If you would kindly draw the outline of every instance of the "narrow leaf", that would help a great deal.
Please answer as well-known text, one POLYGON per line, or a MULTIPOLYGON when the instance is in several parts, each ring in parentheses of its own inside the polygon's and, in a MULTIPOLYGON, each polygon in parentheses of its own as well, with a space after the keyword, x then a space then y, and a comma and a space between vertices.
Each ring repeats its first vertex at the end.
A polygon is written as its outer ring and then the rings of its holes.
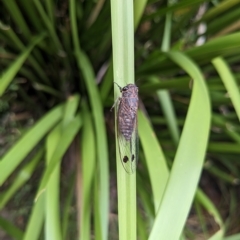
POLYGON ((186 56, 179 52, 170 52, 169 57, 180 66, 193 78, 194 82, 193 90, 191 100, 183 130, 169 179, 153 228, 149 238, 150 240, 163 239, 179 239, 182 231, 189 211, 191 206, 200 176, 207 146, 210 126, 210 120, 211 116, 210 111, 210 102, 209 97, 202 74, 196 65, 186 56), (172 229, 172 225, 174 222, 174 232, 172 229))

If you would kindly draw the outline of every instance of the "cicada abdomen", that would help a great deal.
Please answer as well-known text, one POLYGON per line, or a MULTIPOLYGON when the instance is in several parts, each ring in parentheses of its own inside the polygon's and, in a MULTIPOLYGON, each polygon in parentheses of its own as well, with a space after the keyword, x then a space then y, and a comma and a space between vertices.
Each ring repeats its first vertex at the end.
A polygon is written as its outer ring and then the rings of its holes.
POLYGON ((119 99, 117 110, 117 123, 118 137, 117 135, 119 152, 123 167, 126 171, 130 174, 134 173, 136 169, 138 157, 138 140, 137 121, 138 99, 138 87, 133 84, 129 84, 122 88, 118 86, 122 94, 122 95, 119 99))

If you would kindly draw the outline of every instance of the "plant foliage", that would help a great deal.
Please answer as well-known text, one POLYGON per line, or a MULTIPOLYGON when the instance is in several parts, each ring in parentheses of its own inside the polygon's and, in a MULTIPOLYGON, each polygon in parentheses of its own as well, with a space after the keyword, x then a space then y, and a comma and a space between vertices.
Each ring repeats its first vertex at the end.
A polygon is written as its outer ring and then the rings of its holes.
POLYGON ((1 192, 0 197, 0 235, 23 240, 32 239, 97 239, 101 240, 112 239, 128 240, 141 239, 157 240, 174 239, 239 239, 239 197, 240 110, 239 73, 240 49, 239 0, 206 1, 202 0, 156 1, 103 0, 95 1, 77 1, 1 0, 0 5, 0 65, 1 69, 0 84, 0 142, 1 146, 0 175, 1 192), (118 87, 113 87, 113 80, 122 86, 135 82, 139 89, 138 129, 140 142, 138 167, 136 173, 130 175, 125 172, 119 159, 118 147, 114 140, 114 114, 109 110, 120 95, 118 87), (15 221, 23 216, 22 224, 15 221), (119 229, 115 228, 117 216, 119 229))

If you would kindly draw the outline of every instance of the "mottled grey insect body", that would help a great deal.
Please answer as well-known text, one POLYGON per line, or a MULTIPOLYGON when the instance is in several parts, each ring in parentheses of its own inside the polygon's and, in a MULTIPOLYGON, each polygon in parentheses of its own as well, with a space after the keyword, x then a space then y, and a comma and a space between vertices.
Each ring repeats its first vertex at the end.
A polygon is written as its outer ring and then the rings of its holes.
POLYGON ((117 116, 118 140, 119 150, 120 156, 123 166, 127 172, 131 174, 135 171, 137 162, 138 143, 137 122, 138 98, 138 87, 133 84, 129 84, 122 88, 118 86, 122 94, 118 101, 117 116))
POLYGON ((121 89, 122 96, 119 100, 118 117, 118 125, 120 133, 123 135, 126 140, 126 141, 130 141, 133 132, 135 127, 136 127, 136 120, 138 105, 138 88, 136 85, 132 84, 128 84, 128 85, 122 88, 121 89))

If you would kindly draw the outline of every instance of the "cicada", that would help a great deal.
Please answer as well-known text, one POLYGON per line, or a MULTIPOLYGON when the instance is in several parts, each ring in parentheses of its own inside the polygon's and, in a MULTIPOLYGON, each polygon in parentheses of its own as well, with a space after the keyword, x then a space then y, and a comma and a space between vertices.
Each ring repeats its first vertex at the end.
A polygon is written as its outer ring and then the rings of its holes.
POLYGON ((122 164, 127 173, 131 174, 135 172, 137 164, 138 158, 138 140, 137 121, 138 99, 138 87, 134 84, 129 84, 124 87, 121 87, 117 84, 119 88, 122 95, 119 97, 117 105, 117 137, 119 152, 122 164))

